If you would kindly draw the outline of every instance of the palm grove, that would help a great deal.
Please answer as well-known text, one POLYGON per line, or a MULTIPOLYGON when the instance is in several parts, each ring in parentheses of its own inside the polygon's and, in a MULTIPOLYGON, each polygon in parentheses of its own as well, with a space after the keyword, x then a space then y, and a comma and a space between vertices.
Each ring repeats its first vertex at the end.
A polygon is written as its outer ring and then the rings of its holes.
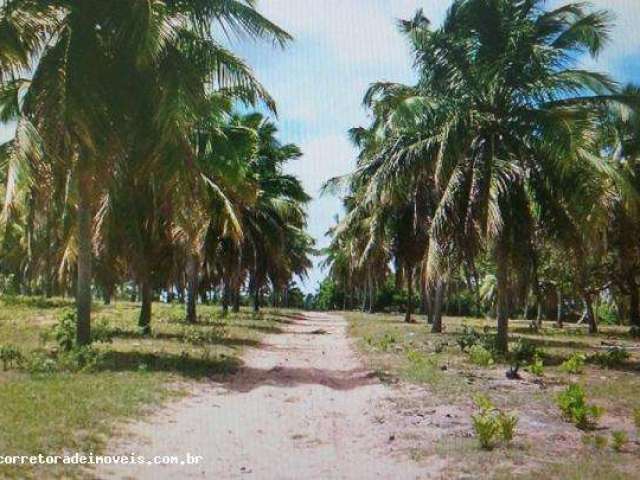
POLYGON ((412 85, 379 82, 371 86, 363 100, 373 119, 369 127, 352 129, 351 136, 360 153, 354 173, 328 182, 327 190, 344 192, 345 216, 330 230, 331 244, 326 250, 329 275, 316 299, 321 308, 352 308, 357 305, 370 311, 393 303, 392 292, 410 322, 418 304, 436 332, 442 331, 442 310, 461 315, 491 313, 497 317, 497 348, 507 351, 508 319, 517 314, 532 319, 532 328, 538 328, 543 318, 554 318, 560 323, 571 315, 588 323, 591 332, 597 331, 599 317, 614 317, 640 327, 638 283, 640 271, 640 215, 638 197, 640 186, 638 91, 634 86, 622 87, 607 75, 580 68, 583 57, 595 57, 605 48, 613 24, 609 12, 593 10, 588 4, 571 3, 549 11, 544 0, 454 0, 441 27, 435 29, 422 11, 398 26, 411 45, 418 80, 412 85))
POLYGON ((92 297, 100 293, 108 303, 116 290, 133 285, 142 304, 138 321, 143 332, 150 332, 152 300, 160 295, 169 300, 176 296, 184 300, 187 320, 197 322, 197 301, 217 291, 224 309, 239 309, 241 290, 249 289, 257 310, 265 292, 286 300, 293 276, 305 275, 313 242, 305 232, 307 195, 296 178, 284 173, 284 164, 301 156, 299 148, 279 142, 275 125, 262 114, 249 111, 259 103, 275 114, 275 103, 242 60, 222 44, 224 39, 258 39, 284 48, 291 36, 258 13, 253 0, 171 0, 106 2, 102 0, 5 0, 0 9, 0 120, 16 124, 15 137, 0 147, 0 176, 4 187, 0 228, 0 274, 3 292, 52 295, 75 294, 77 310, 77 342, 89 343, 92 297))

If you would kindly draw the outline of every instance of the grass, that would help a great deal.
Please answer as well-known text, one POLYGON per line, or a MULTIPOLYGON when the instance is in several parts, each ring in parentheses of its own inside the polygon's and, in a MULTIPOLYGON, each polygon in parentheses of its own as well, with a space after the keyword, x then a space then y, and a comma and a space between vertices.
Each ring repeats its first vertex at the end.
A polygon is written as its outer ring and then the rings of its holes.
POLYGON ((428 458, 433 455, 449 459, 451 477, 469 475, 480 478, 583 478, 614 479, 633 478, 640 465, 638 458, 638 437, 633 428, 633 410, 640 405, 640 356, 637 347, 624 328, 604 326, 598 335, 587 335, 586 326, 567 325, 562 331, 546 321, 541 332, 532 332, 527 321, 511 321, 510 340, 511 347, 522 337, 544 350, 544 373, 541 378, 522 371, 522 381, 507 381, 508 359, 496 357, 495 364, 484 367, 474 364, 468 353, 462 352, 457 342, 465 325, 482 332, 495 333, 495 321, 490 319, 444 318, 445 334, 431 334, 425 323, 405 324, 401 315, 348 313, 349 332, 368 365, 385 382, 407 382, 424 386, 423 398, 397 398, 393 400, 398 409, 411 411, 428 410, 445 405, 458 408, 463 426, 456 430, 436 429, 425 435, 422 444, 414 440, 406 452, 411 459, 428 458), (626 429, 632 440, 632 453, 619 454, 609 447, 604 452, 581 444, 579 430, 562 420, 556 402, 557 393, 571 383, 583 384, 589 403, 604 407, 606 414, 598 426, 607 436, 612 431, 626 429), (500 447, 490 452, 481 451, 471 433, 470 416, 473 412, 471 400, 478 393, 490 396, 498 408, 514 411, 522 417, 513 445, 500 447), (588 358, 610 344, 625 346, 631 353, 630 358, 616 367, 603 368, 588 358), (588 359, 582 374, 567 374, 560 369, 561 364, 577 352, 585 353, 588 359), (559 448, 563 449, 562 455, 567 461, 558 461, 559 448), (540 428, 539 424, 549 425, 549 432, 540 428), (559 437, 564 443, 563 447, 556 445, 559 437))
MULTIPOLYGON (((219 307, 199 306, 200 321, 195 327, 184 325, 183 305, 153 304, 152 335, 148 337, 140 336, 137 326, 138 305, 120 301, 112 306, 96 306, 94 324, 108 330, 113 337, 112 342, 94 344, 100 354, 100 360, 92 372, 32 374, 18 368, 0 372, 0 455, 15 455, 60 454, 64 452, 101 453, 119 420, 137 417, 171 398, 185 394, 189 385, 214 377, 232 374, 241 364, 240 355, 246 346, 258 346, 265 333, 279 333, 281 317, 274 311, 258 315, 245 311, 225 318, 226 336, 203 342, 191 342, 195 332, 206 332, 215 328, 220 319, 219 307)), ((25 356, 32 351, 42 351, 51 356, 56 343, 46 335, 71 303, 62 299, 15 297, 0 299, 0 344, 17 346, 25 356)), ((19 467, 0 465, 0 478, 85 478, 86 474, 75 467, 19 467)))

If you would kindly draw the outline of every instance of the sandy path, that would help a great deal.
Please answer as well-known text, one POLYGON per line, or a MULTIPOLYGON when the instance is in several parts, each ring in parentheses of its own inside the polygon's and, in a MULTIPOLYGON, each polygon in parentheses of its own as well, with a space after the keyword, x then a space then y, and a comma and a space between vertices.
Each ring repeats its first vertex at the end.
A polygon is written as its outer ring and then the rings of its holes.
POLYGON ((393 455, 394 421, 389 422, 388 397, 392 394, 391 387, 380 384, 363 367, 346 335, 346 321, 338 316, 314 313, 293 319, 283 324, 284 333, 267 336, 261 347, 248 351, 244 357, 245 366, 229 383, 209 385, 141 422, 132 424, 124 440, 120 439, 106 451, 111 455, 134 453, 150 458, 156 455, 199 455, 204 458, 200 465, 150 466, 146 465, 107 467, 97 470, 98 478, 179 479, 201 478, 214 479, 369 479, 376 478, 400 480, 405 479, 430 478, 427 471, 408 459, 393 455), (386 422, 375 421, 383 411, 386 422), (327 334, 312 334, 317 329, 325 330, 327 334))

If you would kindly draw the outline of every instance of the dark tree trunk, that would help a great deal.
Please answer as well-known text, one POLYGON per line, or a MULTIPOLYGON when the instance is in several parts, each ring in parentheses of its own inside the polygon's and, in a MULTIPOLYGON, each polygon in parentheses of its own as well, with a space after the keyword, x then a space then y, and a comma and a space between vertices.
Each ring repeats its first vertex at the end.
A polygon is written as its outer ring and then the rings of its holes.
POLYGON ((556 327, 559 328, 563 328, 563 296, 562 291, 559 287, 557 290, 557 302, 556 323, 556 327))
POLYGON ((413 278, 414 270, 413 266, 408 266, 406 273, 406 279, 408 296, 406 309, 405 316, 405 323, 412 323, 413 307, 413 278))
MULTIPOLYGON (((90 174, 81 171, 78 177, 77 233, 78 250, 77 255, 77 274, 76 297, 77 323, 76 341, 78 345, 86 345, 90 344, 91 328, 91 312, 92 296, 91 292, 92 274, 92 237, 91 186, 92 180, 90 174)), ((81 162, 80 169, 86 169, 86 165, 81 162)))
POLYGON ((187 260, 186 272, 187 274, 187 317, 186 319, 188 323, 197 323, 197 313, 196 306, 198 287, 199 268, 197 255, 191 253, 187 260))
POLYGON ((640 327, 640 294, 635 280, 632 280, 629 285, 630 293, 630 322, 632 326, 640 327))
POLYGON ((149 335, 151 332, 151 321, 152 309, 153 293, 150 282, 146 279, 141 282, 140 288, 142 303, 138 323, 140 330, 143 335, 149 335))
POLYGON ((509 292, 509 269, 507 256, 502 247, 498 247, 496 259, 497 301, 497 341, 496 346, 501 353, 508 353, 508 334, 509 312, 509 300, 508 296, 509 292))
POLYGON ((260 288, 256 283, 256 286, 253 293, 254 293, 253 304, 253 310, 256 314, 260 311, 261 303, 261 299, 260 288))
POLYGON ((231 294, 228 280, 224 279, 223 282, 222 305, 222 310, 224 315, 228 314, 229 307, 230 303, 230 294, 231 294))
POLYGON ((596 334, 598 331, 598 326, 596 316, 593 307, 593 302, 591 294, 585 293, 583 296, 583 301, 585 309, 585 313, 589 328, 589 334, 596 334))
POLYGON ((240 292, 239 288, 236 288, 233 294, 233 312, 235 313, 239 313, 240 311, 240 292))
POLYGON ((434 293, 433 308, 431 309, 431 313, 432 333, 442 333, 442 310, 444 302, 444 297, 446 289, 446 283, 443 279, 439 279, 434 293))

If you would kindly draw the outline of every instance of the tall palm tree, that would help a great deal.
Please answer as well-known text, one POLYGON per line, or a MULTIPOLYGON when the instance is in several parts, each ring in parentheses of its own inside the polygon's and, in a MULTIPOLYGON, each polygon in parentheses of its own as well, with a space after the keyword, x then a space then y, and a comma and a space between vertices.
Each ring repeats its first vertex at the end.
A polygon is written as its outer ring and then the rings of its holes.
MULTIPOLYGON (((574 68, 575 58, 584 53, 596 56, 608 39, 609 14, 591 11, 583 4, 570 4, 551 11, 544 10, 542 0, 519 1, 495 0, 456 0, 452 4, 441 28, 433 29, 420 10, 411 21, 402 22, 401 27, 411 42, 420 81, 413 87, 391 84, 376 84, 368 95, 391 99, 395 104, 385 121, 385 141, 371 166, 370 195, 378 195, 387 183, 398 177, 410 177, 415 170, 427 171, 433 179, 438 203, 430 229, 431 245, 427 273, 432 278, 444 272, 452 247, 463 258, 474 259, 483 248, 492 251, 496 268, 499 349, 506 351, 510 288, 514 277, 532 258, 532 235, 537 221, 543 221, 550 231, 559 234, 560 218, 567 219, 561 207, 569 197, 560 187, 566 179, 567 166, 596 163, 595 146, 598 107, 605 103, 624 99, 615 95, 615 84, 604 75, 574 68)), ((573 236, 571 246, 578 252, 582 244, 573 236)))

